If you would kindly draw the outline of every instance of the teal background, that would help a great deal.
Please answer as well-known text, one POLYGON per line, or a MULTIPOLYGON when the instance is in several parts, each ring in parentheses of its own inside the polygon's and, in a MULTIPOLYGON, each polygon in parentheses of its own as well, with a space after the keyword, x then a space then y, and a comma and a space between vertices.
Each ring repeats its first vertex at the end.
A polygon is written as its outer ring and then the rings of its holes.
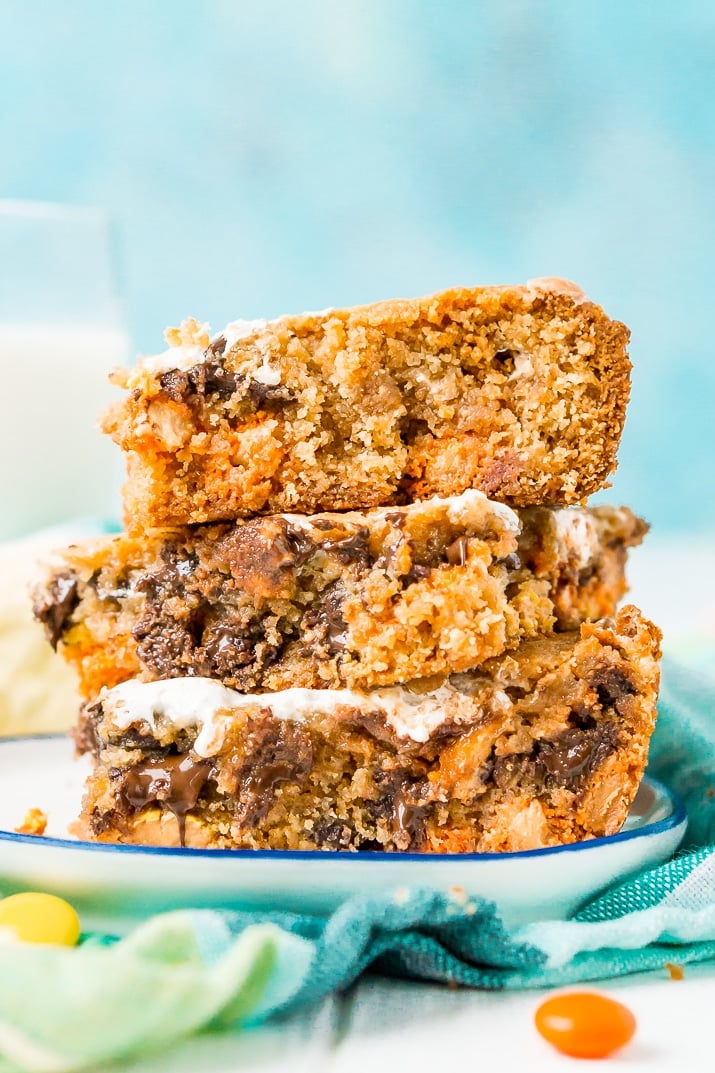
POLYGON ((660 529, 715 529, 715 373, 712 322, 715 164, 715 5, 709 0, 441 3, 400 0, 244 2, 225 0, 0 0, 0 196, 56 200, 106 208, 113 218, 129 324, 136 349, 160 350, 162 328, 190 313, 213 323, 426 292, 455 284, 518 282, 540 274, 571 277, 633 330, 634 394, 615 487, 607 497, 629 502, 660 529))

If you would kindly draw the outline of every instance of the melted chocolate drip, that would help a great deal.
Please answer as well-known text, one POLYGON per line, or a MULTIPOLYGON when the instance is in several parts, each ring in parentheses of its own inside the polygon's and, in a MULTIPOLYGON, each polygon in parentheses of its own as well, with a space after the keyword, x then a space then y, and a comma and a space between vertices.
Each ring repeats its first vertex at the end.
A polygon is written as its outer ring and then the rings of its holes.
POLYGON ((169 809, 177 818, 181 846, 185 846, 185 825, 186 815, 195 805, 209 775, 211 764, 207 761, 194 761, 189 754, 165 757, 160 760, 139 765, 127 774, 120 794, 128 806, 137 812, 156 802, 169 809))
POLYGON ((395 831, 399 833, 404 832, 409 836, 409 849, 418 849, 423 843, 425 836, 425 824, 424 817, 429 807, 409 802, 399 795, 394 800, 394 823, 395 831))

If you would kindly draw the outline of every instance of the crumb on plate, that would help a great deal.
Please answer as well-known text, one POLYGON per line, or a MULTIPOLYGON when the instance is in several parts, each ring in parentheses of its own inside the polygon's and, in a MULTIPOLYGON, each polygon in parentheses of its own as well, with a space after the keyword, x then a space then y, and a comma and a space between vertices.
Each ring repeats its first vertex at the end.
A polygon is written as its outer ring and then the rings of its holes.
POLYGON ((14 829, 15 833, 33 835, 39 836, 44 835, 48 821, 47 815, 40 808, 31 808, 27 812, 22 823, 14 829))

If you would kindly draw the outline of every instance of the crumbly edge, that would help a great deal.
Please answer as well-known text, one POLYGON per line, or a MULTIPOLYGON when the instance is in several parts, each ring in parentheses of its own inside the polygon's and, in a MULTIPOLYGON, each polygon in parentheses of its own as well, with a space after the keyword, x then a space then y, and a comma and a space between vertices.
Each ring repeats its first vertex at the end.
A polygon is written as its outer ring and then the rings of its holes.
POLYGON ((156 679, 188 674, 217 678, 243 693, 287 688, 366 687, 467 670, 532 636, 577 628, 582 621, 611 615, 626 589, 624 570, 627 548, 639 544, 647 526, 626 508, 601 507, 577 513, 590 534, 584 547, 559 535, 559 520, 574 514, 530 507, 518 513, 519 535, 507 527, 502 516, 478 500, 455 519, 444 501, 416 504, 399 511, 378 511, 352 515, 259 518, 244 524, 104 538, 68 548, 33 594, 35 610, 49 637, 78 672, 83 695, 89 698, 127 678, 156 679))
POLYGON ((630 390, 627 329, 566 287, 454 289, 422 299, 387 302, 356 309, 278 318, 221 351, 221 338, 210 343, 205 360, 190 369, 157 373, 141 368, 116 375, 129 394, 109 412, 102 424, 127 453, 129 479, 125 492, 127 526, 197 523, 261 513, 350 509, 458 493, 471 486, 512 505, 580 502, 603 486, 614 468, 630 390))
POLYGON ((474 701, 473 719, 442 729, 424 744, 401 740, 384 725, 349 709, 299 722, 272 719, 270 706, 235 713, 235 722, 218 755, 208 759, 191 754, 191 731, 175 731, 167 724, 156 734, 145 724, 119 732, 104 720, 101 703, 95 706, 92 722, 97 759, 87 790, 81 823, 88 836, 102 840, 176 845, 182 828, 186 844, 222 848, 334 849, 433 852, 476 852, 522 850, 611 834, 621 827, 643 774, 656 711, 660 632, 633 607, 625 607, 613 620, 583 625, 580 633, 524 642, 516 652, 491 661, 483 673, 454 680, 474 701))

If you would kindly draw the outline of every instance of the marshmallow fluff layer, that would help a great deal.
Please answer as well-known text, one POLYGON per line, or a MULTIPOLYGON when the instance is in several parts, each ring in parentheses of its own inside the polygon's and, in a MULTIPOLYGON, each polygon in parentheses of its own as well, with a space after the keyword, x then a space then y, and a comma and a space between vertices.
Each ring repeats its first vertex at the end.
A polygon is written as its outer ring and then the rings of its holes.
MULTIPOLYGON (((296 688, 256 695, 241 694, 212 679, 187 677, 150 683, 131 680, 102 693, 100 697, 105 721, 119 731, 146 724, 154 731, 161 725, 175 730, 195 728, 198 732, 193 748, 198 755, 208 758, 220 751, 234 712, 241 709, 269 712, 273 719, 304 722, 314 715, 330 715, 350 710, 382 717, 399 738, 425 743, 448 718, 458 720, 461 708, 465 717, 473 712, 473 699, 446 683, 426 693, 415 693, 404 687, 379 689, 368 692, 336 689, 319 690, 296 688)), ((495 701, 508 704, 506 693, 497 692, 495 701)))

